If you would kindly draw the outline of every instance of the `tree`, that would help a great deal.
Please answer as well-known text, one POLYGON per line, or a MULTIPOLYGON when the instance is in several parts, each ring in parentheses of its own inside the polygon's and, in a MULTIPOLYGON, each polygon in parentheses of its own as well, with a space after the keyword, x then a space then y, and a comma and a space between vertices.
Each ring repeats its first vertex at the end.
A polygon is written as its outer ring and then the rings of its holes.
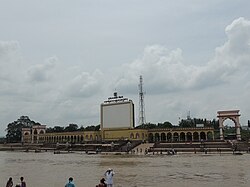
POLYGON ((20 142, 21 140, 22 132, 22 128, 29 128, 33 126, 34 125, 39 125, 41 124, 30 120, 28 116, 21 116, 18 120, 13 122, 9 123, 6 130, 7 132, 6 137, 6 141, 9 142, 20 142))
POLYGON ((95 131, 97 127, 93 125, 89 126, 88 126, 84 129, 87 131, 95 131))
POLYGON ((163 123, 158 123, 158 128, 171 128, 174 126, 169 122, 167 121, 163 123))
POLYGON ((157 127, 157 125, 149 122, 150 123, 143 124, 136 127, 136 129, 153 129, 157 127))
POLYGON ((65 127, 64 131, 67 132, 71 132, 79 130, 78 129, 78 125, 76 124, 70 124, 66 127, 65 127))

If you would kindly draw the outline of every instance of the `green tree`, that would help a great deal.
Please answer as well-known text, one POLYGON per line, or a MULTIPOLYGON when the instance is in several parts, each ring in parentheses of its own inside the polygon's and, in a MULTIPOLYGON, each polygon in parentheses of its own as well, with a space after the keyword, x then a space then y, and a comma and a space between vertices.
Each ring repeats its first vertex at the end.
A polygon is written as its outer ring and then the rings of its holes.
POLYGON ((92 125, 90 126, 88 126, 84 129, 87 131, 95 131, 96 130, 96 126, 92 125))
POLYGON ((160 128, 171 128, 174 126, 169 122, 167 121, 163 123, 158 123, 157 127, 160 128))
POLYGON ((65 127, 64 131, 67 132, 71 132, 79 130, 78 129, 78 125, 76 124, 70 124, 66 127, 65 127))
POLYGON ((6 141, 9 142, 20 142, 21 140, 22 132, 22 128, 28 127, 29 128, 33 126, 34 125, 39 125, 41 124, 30 120, 28 116, 21 116, 18 120, 13 122, 9 123, 6 130, 7 132, 6 137, 6 141))
POLYGON ((136 127, 138 129, 153 129, 157 127, 157 125, 149 122, 150 123, 143 124, 136 127))

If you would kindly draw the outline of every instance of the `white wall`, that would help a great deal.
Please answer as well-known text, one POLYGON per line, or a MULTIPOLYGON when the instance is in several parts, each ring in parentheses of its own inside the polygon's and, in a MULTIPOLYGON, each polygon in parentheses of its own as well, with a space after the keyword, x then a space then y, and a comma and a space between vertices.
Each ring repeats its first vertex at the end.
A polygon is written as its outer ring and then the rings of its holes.
POLYGON ((102 109, 102 122, 103 128, 128 128, 132 127, 133 123, 133 104, 130 102, 126 102, 122 103, 108 104, 103 104, 101 105, 102 109))

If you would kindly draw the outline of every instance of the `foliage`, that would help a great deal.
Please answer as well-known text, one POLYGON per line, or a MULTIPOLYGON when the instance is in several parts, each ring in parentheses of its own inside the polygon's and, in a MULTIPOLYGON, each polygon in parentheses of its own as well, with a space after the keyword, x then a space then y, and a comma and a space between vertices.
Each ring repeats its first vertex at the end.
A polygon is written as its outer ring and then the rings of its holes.
POLYGON ((9 142, 21 142, 22 128, 28 127, 32 127, 34 125, 39 125, 41 124, 30 120, 28 116, 21 116, 18 120, 13 122, 9 123, 6 130, 7 132, 6 137, 6 141, 9 142))
POLYGON ((212 121, 208 120, 205 118, 206 119, 196 118, 192 118, 194 119, 188 118, 190 119, 182 119, 179 124, 179 127, 184 128, 196 127, 197 124, 203 124, 205 128, 206 127, 212 127, 216 129, 220 128, 219 127, 219 123, 218 120, 213 119, 212 121))
POLYGON ((156 124, 148 123, 144 124, 143 124, 136 127, 136 129, 151 129, 156 128, 156 124))
POLYGON ((73 132, 78 130, 78 125, 76 124, 70 124, 66 127, 65 127, 64 131, 69 132, 73 132))
POLYGON ((241 136, 242 140, 244 140, 249 141, 250 139, 250 130, 243 130, 242 128, 241 132, 241 136))
POLYGON ((100 130, 100 125, 94 126, 95 125, 91 125, 86 127, 81 126, 79 129, 77 124, 69 124, 69 125, 65 127, 66 128, 60 126, 48 127, 46 130, 47 133, 52 133, 63 132, 67 132, 82 131, 96 131, 100 130))
POLYGON ((170 122, 166 121, 167 122, 159 123, 157 125, 152 123, 148 123, 137 126, 136 129, 148 129, 163 128, 172 128, 173 126, 170 122))
POLYGON ((93 125, 89 126, 88 126, 84 129, 87 131, 95 131, 97 128, 99 131, 99 128, 93 125))
POLYGON ((158 123, 157 128, 171 128, 174 126, 169 122, 167 121, 163 123, 158 123))

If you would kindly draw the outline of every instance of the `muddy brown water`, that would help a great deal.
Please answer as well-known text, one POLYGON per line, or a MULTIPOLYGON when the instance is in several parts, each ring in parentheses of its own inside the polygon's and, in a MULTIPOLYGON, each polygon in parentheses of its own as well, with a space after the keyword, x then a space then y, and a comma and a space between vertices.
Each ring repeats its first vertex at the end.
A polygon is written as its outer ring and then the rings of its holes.
POLYGON ((114 187, 150 187, 154 186, 159 187, 201 187, 199 186, 213 187, 250 186, 250 154, 236 155, 227 154, 223 155, 214 154, 210 155, 186 154, 181 154, 173 156, 161 155, 96 155, 87 155, 84 153, 54 154, 50 152, 32 153, 34 152, 8 152, 2 151, 0 154, 0 186, 5 186, 8 178, 11 176, 15 184, 19 183, 20 176, 24 177, 28 187, 63 187, 71 175, 74 179, 76 187, 95 187, 107 168, 113 168, 115 172, 114 181, 114 187))

